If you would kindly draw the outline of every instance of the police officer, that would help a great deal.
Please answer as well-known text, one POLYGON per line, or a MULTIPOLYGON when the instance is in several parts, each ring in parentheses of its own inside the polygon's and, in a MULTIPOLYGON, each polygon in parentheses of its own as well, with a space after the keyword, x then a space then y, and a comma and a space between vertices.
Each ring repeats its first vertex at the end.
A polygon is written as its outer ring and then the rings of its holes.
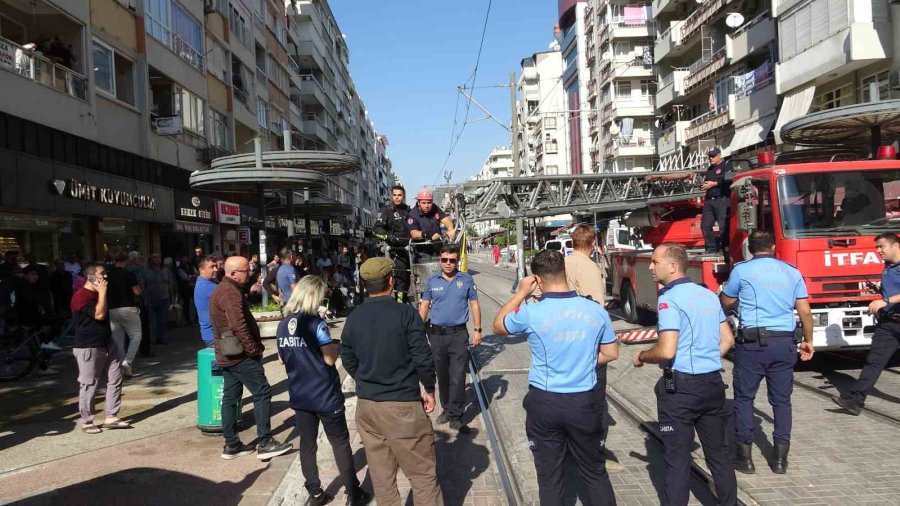
POLYGON ((734 470, 729 458, 724 429, 729 415, 726 409, 725 385, 721 373, 721 358, 733 345, 733 335, 717 298, 711 291, 692 282, 685 274, 689 259, 682 245, 665 242, 654 250, 649 268, 654 279, 665 287, 659 291, 658 310, 658 341, 656 345, 635 355, 633 362, 636 368, 646 363, 661 364, 663 376, 656 385, 659 430, 663 437, 666 466, 665 489, 665 504, 673 506, 688 505, 691 452, 695 429, 699 435, 706 462, 713 476, 719 504, 734 505, 737 501, 737 488, 734 470))
POLYGON ((705 191, 701 222, 701 228, 707 253, 714 253, 728 246, 728 225, 730 202, 730 183, 728 179, 728 163, 724 161, 720 149, 714 147, 708 151, 710 165, 705 175, 705 181, 700 188, 705 191), (719 244, 717 244, 713 229, 715 223, 719 224, 719 244))
POLYGON ((867 357, 858 379, 852 384, 847 394, 833 399, 842 409, 858 417, 865 402, 866 397, 874 387, 880 375, 900 345, 900 239, 895 233, 887 232, 876 236, 875 244, 877 253, 881 256, 885 263, 881 284, 882 298, 871 303, 868 309, 869 314, 875 315, 878 320, 867 357))
POLYGON ((610 318, 603 306, 570 290, 568 285, 563 255, 556 251, 544 250, 536 255, 531 264, 532 275, 522 279, 515 294, 497 313, 493 322, 493 330, 497 335, 526 334, 531 352, 531 363, 528 377, 529 390, 523 402, 526 413, 526 434, 533 454, 539 488, 539 502, 543 505, 560 505, 565 503, 564 463, 567 453, 572 457, 582 479, 583 491, 580 495, 584 504, 615 505, 615 498, 605 465, 605 385, 597 384, 597 364, 606 364, 618 358, 618 349, 610 318), (536 304, 522 305, 538 286, 544 294, 536 304))
POLYGON ((394 289, 396 298, 400 302, 404 301, 409 288, 411 267, 408 254, 401 248, 408 244, 410 237, 407 220, 410 210, 409 206, 405 203, 405 188, 399 184, 391 187, 391 203, 379 209, 374 226, 374 235, 379 239, 386 242, 391 246, 390 255, 395 265, 394 277, 396 285, 394 289))
POLYGON ((451 218, 436 205, 433 202, 433 195, 431 191, 424 188, 418 192, 416 197, 417 203, 416 207, 410 211, 407 221, 409 233, 413 240, 440 240, 441 236, 441 223, 447 228, 447 235, 452 241, 455 236, 455 227, 451 218))
POLYGON ((737 305, 741 322, 736 341, 733 375, 737 470, 749 474, 756 473, 752 458, 752 445, 754 429, 753 403, 761 381, 765 377, 770 402, 774 416, 774 457, 772 461, 772 471, 780 475, 786 473, 792 423, 791 398, 793 386, 793 369, 797 361, 795 307, 802 323, 803 340, 800 344, 800 358, 805 361, 812 358, 814 351, 812 341, 812 318, 807 291, 803 277, 795 267, 774 258, 774 238, 769 232, 755 231, 749 235, 748 246, 753 258, 735 266, 720 296, 726 311, 737 305))
POLYGON ((471 341, 473 348, 481 344, 481 313, 474 280, 469 274, 458 271, 459 251, 455 245, 444 245, 440 252, 441 271, 427 280, 419 307, 419 314, 426 323, 430 305, 431 309, 431 319, 426 329, 431 346, 437 375, 440 399, 443 411, 437 420, 438 424, 450 422, 450 428, 464 434, 469 432, 469 428, 461 420, 465 403, 465 380, 469 335, 466 327, 471 311, 474 327, 471 341))

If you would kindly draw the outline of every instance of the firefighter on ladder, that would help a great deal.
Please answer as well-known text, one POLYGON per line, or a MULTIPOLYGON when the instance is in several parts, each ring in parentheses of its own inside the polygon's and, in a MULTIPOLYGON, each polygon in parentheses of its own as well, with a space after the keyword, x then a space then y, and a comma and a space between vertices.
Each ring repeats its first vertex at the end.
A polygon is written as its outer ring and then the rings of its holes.
POLYGON ((408 253, 402 249, 409 243, 410 235, 407 222, 410 209, 405 201, 406 195, 404 186, 394 185, 391 189, 391 202, 379 209, 374 226, 374 235, 379 239, 386 242, 390 248, 390 255, 395 265, 394 275, 395 283, 394 293, 398 302, 404 302, 409 288, 411 269, 408 253))

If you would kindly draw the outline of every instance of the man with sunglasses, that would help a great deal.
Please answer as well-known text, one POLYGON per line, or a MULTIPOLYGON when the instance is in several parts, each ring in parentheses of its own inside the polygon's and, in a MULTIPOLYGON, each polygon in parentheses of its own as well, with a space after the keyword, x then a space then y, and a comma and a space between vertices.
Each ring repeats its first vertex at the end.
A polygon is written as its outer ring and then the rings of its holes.
POLYGON ((401 248, 407 245, 410 239, 410 235, 407 224, 410 208, 405 201, 405 188, 399 184, 391 187, 391 202, 378 211, 374 227, 374 236, 391 246, 390 255, 395 265, 394 278, 396 284, 394 290, 398 302, 404 302, 409 287, 411 267, 408 254, 401 248))
POLYGON ((444 245, 440 252, 441 271, 427 280, 419 307, 419 314, 426 322, 430 306, 432 318, 426 328, 430 342, 438 379, 439 395, 443 411, 436 421, 440 424, 450 422, 450 428, 464 434, 469 433, 470 428, 461 421, 465 404, 465 380, 469 335, 466 327, 471 311, 474 327, 471 342, 473 347, 479 346, 482 338, 481 315, 476 286, 473 279, 469 274, 458 271, 459 251, 455 245, 444 245))

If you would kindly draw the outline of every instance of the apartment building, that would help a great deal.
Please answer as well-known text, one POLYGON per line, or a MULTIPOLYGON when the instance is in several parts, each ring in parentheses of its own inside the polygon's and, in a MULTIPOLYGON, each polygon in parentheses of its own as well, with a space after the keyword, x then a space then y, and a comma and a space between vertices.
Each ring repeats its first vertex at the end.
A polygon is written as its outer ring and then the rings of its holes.
POLYGON ((558 23, 559 29, 558 38, 564 64, 562 82, 566 98, 568 149, 569 166, 572 174, 590 173, 591 169, 590 149, 591 141, 589 119, 586 113, 589 109, 588 94, 588 85, 590 78, 588 63, 589 56, 587 44, 588 40, 585 30, 585 15, 588 3, 584 0, 560 0, 558 4, 559 19, 558 23))
POLYGON ((655 26, 652 17, 652 5, 620 0, 589 0, 584 17, 588 51, 587 61, 590 77, 588 89, 591 172, 621 172, 652 169, 656 161, 655 98, 657 86, 652 54, 655 26))
POLYGON ((558 48, 536 53, 522 60, 520 76, 517 85, 517 113, 519 117, 519 165, 522 175, 551 175, 570 174, 568 151, 568 137, 566 133, 566 97, 562 83, 563 60, 558 48))
MULTIPOLYGON (((267 228, 274 239, 284 234, 283 219, 262 223, 256 199, 231 194, 214 199, 192 191, 188 181, 190 172, 207 168, 213 157, 252 150, 254 137, 260 136, 266 149, 283 149, 286 129, 294 149, 331 149, 359 154, 364 161, 361 175, 328 182, 329 186, 311 197, 311 209, 318 204, 337 211, 315 219, 313 237, 360 235, 371 221, 365 213, 385 191, 383 174, 390 166, 385 152, 376 156, 377 136, 346 70, 334 89, 343 95, 342 112, 355 118, 337 127, 324 142, 316 143, 318 122, 308 123, 304 114, 318 111, 307 97, 316 93, 305 79, 299 62, 315 53, 316 34, 302 31, 303 12, 286 12, 284 3, 267 0, 90 0, 0 0, 0 84, 9 98, 0 104, 0 144, 4 185, 0 198, 0 247, 37 252, 43 261, 75 252, 86 258, 100 258, 119 249, 134 248, 177 256, 200 244, 206 251, 249 252, 247 228, 267 228), (325 206, 332 202, 345 203, 346 207, 325 206)), ((314 8, 299 1, 296 8, 328 12, 327 3, 317 2, 314 8)), ((331 55, 347 55, 346 47, 332 45, 331 55)))
MULTIPOLYGON (((492 149, 478 173, 474 175, 471 179, 475 181, 488 181, 493 179, 513 176, 513 153, 511 148, 507 146, 499 146, 492 149)), ((478 237, 484 237, 500 230, 499 222, 494 220, 488 221, 479 221, 472 224, 478 237)))

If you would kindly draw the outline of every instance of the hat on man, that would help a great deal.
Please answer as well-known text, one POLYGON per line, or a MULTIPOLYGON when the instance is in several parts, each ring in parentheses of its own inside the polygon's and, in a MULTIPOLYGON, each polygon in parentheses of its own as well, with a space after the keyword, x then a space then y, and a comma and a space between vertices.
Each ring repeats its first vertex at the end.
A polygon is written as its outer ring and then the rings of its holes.
POLYGON ((382 279, 391 274, 394 268, 394 264, 391 259, 384 257, 375 257, 367 260, 360 266, 360 276, 365 280, 372 281, 382 279))
POLYGON ((719 156, 721 154, 721 150, 716 147, 712 147, 714 148, 709 149, 707 153, 709 157, 719 156))

